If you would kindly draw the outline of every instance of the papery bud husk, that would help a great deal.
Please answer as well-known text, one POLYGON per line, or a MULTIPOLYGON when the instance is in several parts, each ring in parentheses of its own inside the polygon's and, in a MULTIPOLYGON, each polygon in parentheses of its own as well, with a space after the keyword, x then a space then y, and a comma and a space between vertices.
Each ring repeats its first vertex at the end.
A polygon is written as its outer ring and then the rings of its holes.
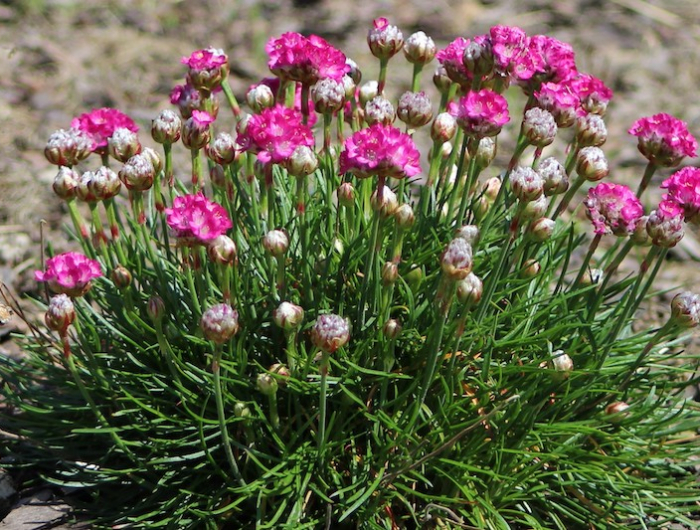
POLYGON ((238 263, 237 252, 237 248, 235 242, 229 237, 225 235, 220 235, 213 239, 207 243, 207 255, 212 262, 222 265, 234 265, 238 263))
POLYGON ((275 95, 270 87, 261 83, 251 87, 246 94, 246 101, 248 105, 254 113, 259 114, 265 109, 274 106, 275 102, 275 95))
POLYGON ((165 304, 163 299, 159 296, 151 296, 148 301, 146 310, 149 317, 153 322, 161 321, 165 313, 165 304))
POLYGON ((525 114, 522 126, 523 132, 529 143, 537 147, 541 148, 551 144, 555 139, 558 129, 553 116, 549 111, 536 107, 534 107, 527 110, 525 114))
POLYGON ((377 97, 378 93, 378 83, 375 79, 367 82, 360 86, 359 93, 359 99, 360 105, 364 108, 368 102, 377 97))
POLYGON ((60 294, 53 296, 50 300, 49 305, 45 314, 45 322, 48 328, 61 334, 65 333, 68 328, 75 320, 76 315, 74 306, 70 297, 65 294, 60 294))
POLYGON ((445 111, 436 116, 431 127, 431 139, 437 143, 443 143, 450 141, 455 135, 457 128, 457 123, 455 117, 445 111))
POLYGON ((223 344, 232 338, 239 330, 238 312, 227 304, 218 304, 210 308, 203 313, 200 322, 200 326, 205 338, 219 344, 223 344))
POLYGON ((455 238, 449 243, 442 256, 441 261, 441 267, 444 274, 451 280, 456 281, 465 279, 471 271, 473 263, 472 259, 472 247, 467 241, 461 238, 455 238))
POLYGON ((415 64, 425 65, 433 60, 437 52, 437 48, 432 38, 428 36, 421 30, 412 34, 405 40, 403 50, 405 56, 408 62, 415 64))
POLYGON ((578 175, 592 182, 598 181, 606 177, 609 173, 609 168, 607 159, 603 151, 597 147, 584 147, 578 153, 576 161, 576 170, 578 175))
POLYGON ((397 111, 397 115, 400 120, 412 128, 419 128, 429 123, 433 116, 431 101, 429 97, 423 92, 406 92, 400 97, 397 111))
POLYGON ((392 216, 398 207, 398 201, 394 192, 388 187, 384 186, 382 194, 382 200, 380 205, 378 198, 376 189, 372 194, 370 202, 373 210, 380 213, 381 216, 385 218, 392 216))
POLYGON ((607 420, 614 424, 621 423, 628 415, 627 411, 630 407, 627 403, 619 401, 609 404, 605 409, 605 413, 607 417, 607 420))
POLYGON ((273 312, 273 320, 277 326, 286 331, 291 331, 299 328, 304 319, 304 311, 302 307, 285 301, 280 304, 273 312))
POLYGON ((543 242, 551 238, 556 224, 553 220, 545 217, 541 217, 536 219, 529 224, 527 231, 528 236, 535 242, 543 242))
POLYGON ((400 335, 402 330, 402 326, 398 320, 392 318, 387 320, 384 324, 382 328, 382 332, 385 337, 389 340, 396 340, 400 335))
POLYGON ((206 153, 209 158, 216 163, 224 166, 232 163, 240 157, 240 151, 237 150, 237 144, 231 135, 225 132, 219 132, 214 138, 206 147, 206 153))
POLYGON ((481 279, 472 272, 470 272, 464 279, 459 282, 458 281, 456 294, 459 301, 464 304, 468 304, 471 306, 478 304, 482 297, 483 291, 483 283, 481 279))
POLYGON ((548 157, 540 162, 537 169, 544 182, 543 187, 545 195, 549 197, 566 192, 569 186, 569 182, 564 166, 553 157, 548 157))
POLYGON ((455 237, 457 238, 461 238, 467 241, 472 247, 478 244, 480 237, 480 229, 475 225, 465 225, 456 230, 455 237))
POLYGON ((540 273, 541 269, 541 264, 537 260, 533 259, 527 259, 523 265, 520 271, 520 277, 526 279, 530 279, 536 277, 540 273))
POLYGON ((93 141, 84 133, 77 129, 70 129, 66 130, 60 129, 51 134, 44 151, 46 159, 52 164, 60 166, 72 166, 87 158, 92 151, 93 141))
POLYGON ((478 168, 482 170, 489 166, 495 158, 497 153, 497 142, 495 137, 485 137, 480 139, 476 154, 475 155, 475 162, 478 168))
POLYGON ((53 182, 53 190, 62 200, 69 200, 75 198, 80 178, 80 174, 71 168, 66 166, 61 166, 53 182))
POLYGON ((115 286, 120 289, 124 289, 130 286, 133 280, 131 272, 122 265, 117 265, 119 266, 115 267, 111 274, 111 278, 115 286))
POLYGON ((575 124, 575 129, 576 139, 580 147, 593 146, 599 147, 605 143, 608 134, 606 125, 602 117, 596 114, 588 114, 582 117, 577 117, 575 124))
POLYGON ((408 204, 404 203, 395 210, 394 215, 397 225, 398 226, 403 229, 409 229, 414 225, 415 221, 415 215, 412 207, 408 204))
POLYGON ((141 152, 142 146, 136 133, 125 127, 118 127, 108 139, 108 153, 118 161, 123 163, 135 155, 141 152))
POLYGON ((172 144, 178 141, 181 135, 182 121, 180 117, 173 110, 167 109, 161 112, 152 122, 151 129, 151 136, 158 144, 172 144))
POLYGON ((322 351, 328 353, 333 353, 348 342, 350 337, 350 327, 347 320, 338 315, 332 314, 324 314, 319 316, 311 330, 310 337, 313 344, 322 351))
POLYGON ((381 270, 381 276, 382 284, 386 286, 395 283, 398 278, 398 268, 396 264, 390 261, 384 263, 381 270))
POLYGON ((689 328, 696 327, 700 322, 700 296, 691 292, 688 291, 677 294, 671 301, 671 320, 677 325, 683 328, 689 328))
POLYGON ((573 362, 570 356, 561 350, 552 351, 552 357, 548 362, 548 368, 557 371, 553 376, 553 378, 558 381, 562 381, 568 378, 573 370, 574 366, 573 362))
POLYGON ((262 244, 266 251, 271 255, 276 257, 284 255, 287 251, 289 247, 289 239, 285 231, 279 230, 273 230, 268 232, 267 232, 263 238, 262 244))
POLYGON ((278 390, 278 384, 276 379, 271 375, 267 373, 261 373, 257 376, 256 383, 256 387, 261 394, 268 396, 276 394, 278 390))
POLYGON ((344 182, 338 187, 337 193, 338 199, 341 205, 348 207, 354 206, 355 196, 355 189, 353 185, 349 182, 344 182))
POLYGON ((290 157, 286 161, 285 166, 290 175, 297 177, 302 177, 307 176, 315 172, 319 164, 318 159, 314 151, 309 146, 298 146, 290 157))
POLYGON ((379 95, 367 102, 364 108, 365 112, 365 121, 370 125, 376 124, 391 125, 394 121, 396 114, 393 104, 387 99, 379 95))

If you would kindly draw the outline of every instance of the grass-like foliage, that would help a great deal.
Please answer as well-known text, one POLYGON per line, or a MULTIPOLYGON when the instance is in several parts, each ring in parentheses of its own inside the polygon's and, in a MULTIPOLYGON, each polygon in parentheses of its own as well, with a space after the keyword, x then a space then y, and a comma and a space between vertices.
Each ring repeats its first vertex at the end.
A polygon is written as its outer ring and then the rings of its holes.
POLYGON ((690 167, 667 180, 665 201, 646 217, 639 200, 657 168, 664 172, 695 152, 695 141, 682 122, 664 114, 638 121, 632 131, 649 163, 636 193, 606 181, 589 190, 585 203, 592 225, 569 214, 582 203, 576 191, 608 176, 603 116, 611 93, 601 82, 576 70, 571 49, 553 38, 529 37, 516 28, 495 27, 485 37, 456 41, 437 54, 443 69, 435 78, 441 97, 438 103, 419 93, 422 66, 432 61, 436 48, 425 34, 403 40, 400 31, 379 19, 367 38, 380 63, 378 82, 365 84, 354 99, 359 70, 322 39, 286 34, 267 45, 275 80, 251 89, 246 98, 250 114, 239 106, 228 85, 226 56, 219 50, 200 50, 187 59, 188 83, 172 94, 183 116, 166 111, 153 121, 152 136, 163 152, 142 148, 133 122, 119 111, 104 108, 82 116, 50 139, 46 156, 60 167, 54 188, 69 208, 81 252, 53 256, 36 276, 57 294, 46 305, 46 326, 34 323, 23 341, 26 357, 0 361, 1 395, 13 411, 0 419, 0 428, 18 437, 5 445, 11 466, 35 468, 47 482, 80 488, 79 506, 97 526, 138 528, 648 528, 676 522, 692 525, 700 496, 694 473, 699 407, 682 396, 694 366, 683 356, 679 334, 698 322, 700 301, 688 292, 676 297, 661 328, 633 331, 632 321, 650 293, 668 250, 682 237, 683 221, 697 214, 687 182, 699 176, 690 167), (398 102, 399 128, 388 94, 387 63, 400 48, 415 66, 410 93, 398 102), (192 161, 192 182, 173 179, 173 151, 181 134, 192 161), (502 128, 515 140, 511 160, 500 165, 494 151, 502 128), (636 274, 624 276, 617 270, 633 248, 643 259, 636 274), (522 116, 510 115, 504 94, 518 103, 522 116), (566 160, 542 158, 550 143, 566 160), (236 122, 236 139, 223 134, 228 119, 236 122), (77 203, 86 201, 92 214, 87 224, 77 203))

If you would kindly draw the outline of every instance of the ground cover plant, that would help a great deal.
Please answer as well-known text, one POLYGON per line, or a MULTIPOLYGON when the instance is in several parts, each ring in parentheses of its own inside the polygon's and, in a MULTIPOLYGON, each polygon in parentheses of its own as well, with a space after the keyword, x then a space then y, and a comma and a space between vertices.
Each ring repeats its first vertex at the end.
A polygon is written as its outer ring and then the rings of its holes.
POLYGON ((700 169, 677 166, 696 153, 697 143, 683 122, 659 111, 628 126, 648 164, 636 190, 614 183, 603 147, 607 134, 604 115, 612 94, 602 81, 577 70, 573 50, 567 44, 514 27, 494 26, 487 35, 457 39, 441 50, 421 31, 406 38, 385 19, 376 19, 366 39, 379 64, 363 68, 378 78, 363 83, 361 69, 321 37, 286 33, 267 42, 268 64, 273 76, 250 88, 240 105, 228 85, 228 58, 222 50, 203 48, 182 59, 187 80, 170 94, 174 106, 153 119, 150 132, 161 151, 142 146, 137 123, 117 108, 87 111, 49 139, 45 156, 59 167, 53 188, 70 213, 78 252, 50 254, 35 275, 47 288, 45 327, 33 325, 25 340, 27 359, 1 361, 2 395, 16 410, 0 427, 20 437, 9 449, 16 465, 39 469, 45 481, 83 488, 85 510, 97 525, 137 528, 501 528, 654 527, 676 522, 692 525, 699 496, 692 462, 696 454, 697 405, 682 398, 693 365, 676 342, 700 317, 700 298, 684 291, 674 297, 665 325, 633 332, 632 323, 667 255, 698 214, 700 169), (657 170, 665 174, 663 201, 646 216, 640 199, 657 170), (173 149, 190 151, 191 179, 175 179, 173 149), (404 59, 414 66, 412 79, 391 79, 391 64, 404 59), (632 252, 642 257, 635 275, 618 274, 621 261, 632 252), (420 90, 429 84, 424 66, 435 64, 436 100, 420 90), (500 166, 495 151, 510 138, 513 150, 500 166), (591 222, 577 222, 572 210, 584 209, 591 222), (407 90, 396 99, 389 92, 403 83, 407 90))

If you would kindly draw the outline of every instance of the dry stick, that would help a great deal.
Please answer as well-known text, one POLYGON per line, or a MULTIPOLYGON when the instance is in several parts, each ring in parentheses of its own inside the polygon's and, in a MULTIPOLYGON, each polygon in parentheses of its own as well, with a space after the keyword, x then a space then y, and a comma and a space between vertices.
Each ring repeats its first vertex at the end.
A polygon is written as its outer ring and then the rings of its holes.
POLYGON ((433 451, 422 457, 417 461, 402 468, 395 472, 384 477, 381 482, 382 485, 388 485, 399 476, 420 466, 425 462, 443 452, 451 447, 470 432, 489 419, 494 415, 504 409, 506 405, 515 400, 519 399, 521 396, 516 394, 508 398, 501 404, 488 413, 479 417, 478 421, 467 427, 455 435, 446 442, 433 451))

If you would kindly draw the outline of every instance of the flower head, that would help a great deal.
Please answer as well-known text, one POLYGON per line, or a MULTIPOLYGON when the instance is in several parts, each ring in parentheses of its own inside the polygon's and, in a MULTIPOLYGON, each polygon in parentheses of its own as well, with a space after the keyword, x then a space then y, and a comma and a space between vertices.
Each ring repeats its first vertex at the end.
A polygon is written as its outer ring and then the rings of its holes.
POLYGON ((503 125, 507 123, 510 119, 507 102, 505 98, 489 89, 483 89, 477 92, 470 92, 456 103, 451 104, 448 110, 456 119, 459 126, 464 130, 465 134, 479 138, 494 136, 499 133, 503 125))
POLYGON ((65 294, 60 294, 51 297, 47 311, 44 316, 45 322, 50 329, 58 332, 63 335, 68 328, 75 320, 76 315, 73 302, 69 296, 65 294))
POLYGON ((452 81, 464 86, 468 86, 471 82, 473 75, 471 71, 466 68, 463 61, 464 53, 471 40, 461 37, 454 40, 444 49, 437 52, 436 57, 441 65, 443 66, 447 75, 452 81))
POLYGON ((660 113, 653 116, 638 119, 627 132, 632 135, 638 137, 638 149, 651 163, 664 167, 676 167, 684 157, 695 157, 698 145, 696 140, 688 130, 686 123, 666 113, 660 113))
POLYGON ((548 111, 553 115, 558 126, 564 128, 569 127, 575 123, 576 116, 580 111, 580 99, 573 90, 570 82, 564 81, 560 83, 547 82, 542 84, 539 90, 535 91, 534 94, 538 106, 548 111))
POLYGON ((536 35, 528 38, 528 55, 532 56, 534 61, 534 78, 541 82, 552 82, 557 83, 575 76, 577 72, 575 61, 575 55, 572 47, 568 44, 551 37, 543 35, 536 35))
POLYGON ((139 128, 131 118, 117 109, 109 108, 99 108, 80 115, 72 120, 71 127, 79 130, 86 134, 93 142, 92 151, 102 152, 107 148, 108 140, 117 128, 125 128, 133 132, 138 132, 139 128))
POLYGON ((534 74, 535 68, 534 58, 533 54, 528 53, 528 37, 522 28, 499 25, 490 28, 490 35, 494 59, 494 63, 495 69, 501 76, 508 77, 512 75, 517 71, 515 77, 521 80, 529 79, 534 74))
POLYGON ((103 275, 99 262, 91 259, 79 253, 69 252, 54 256, 46 261, 46 271, 35 271, 35 280, 39 282, 46 282, 51 290, 57 293, 66 294, 72 297, 82 296, 91 288, 91 280, 103 275))
POLYGON ((207 242, 225 233, 233 225, 225 209, 220 205, 207 199, 201 192, 193 195, 186 195, 174 198, 172 207, 165 210, 168 225, 175 231, 178 238, 193 238, 200 242, 207 242))
POLYGON ((229 305, 223 303, 212 306, 203 313, 201 318, 200 325, 204 335, 207 339, 219 344, 225 343, 238 332, 239 328, 238 312, 229 305))
POLYGON ((228 74, 228 56, 220 49, 209 48, 195 51, 188 57, 182 57, 181 62, 189 67, 188 79, 193 86, 201 90, 210 91, 221 84, 222 79, 228 74))
POLYGON ((318 317, 311 330, 311 340, 313 344, 321 350, 327 353, 333 353, 343 346, 349 341, 350 330, 347 320, 336 314, 325 314, 318 317))
POLYGON ((600 79, 587 74, 580 74, 571 81, 572 90, 577 94, 583 109, 590 113, 601 115, 605 114, 608 104, 613 96, 612 90, 605 85, 600 79))
POLYGON ((653 245, 664 248, 672 248, 684 237, 684 217, 683 208, 674 202, 670 201, 662 201, 657 210, 652 211, 647 220, 646 226, 646 230, 652 241, 653 245))
POLYGON ((402 178, 414 176, 420 172, 420 154, 410 136, 390 125, 375 124, 355 133, 345 141, 340 157, 340 173, 350 172, 360 178, 366 178, 374 175, 386 177, 402 178))
POLYGON ((280 105, 276 105, 250 117, 245 132, 239 135, 237 140, 244 150, 256 152, 258 160, 263 163, 281 163, 286 161, 299 146, 313 146, 314 140, 311 129, 302 123, 301 113, 289 108, 280 105))
POLYGON ((593 223, 595 233, 603 235, 611 233, 620 236, 626 236, 635 230, 638 219, 642 217, 644 212, 641 203, 634 193, 626 186, 610 183, 602 183, 589 190, 585 203, 588 217, 593 223))
POLYGON ((675 295, 671 302, 672 321, 677 325, 684 328, 690 328, 698 326, 700 322, 700 296, 691 292, 687 291, 675 295))
POLYGON ((311 85, 323 78, 340 79, 350 69, 346 62, 346 56, 339 50, 335 48, 322 38, 316 35, 306 37, 298 33, 289 32, 283 34, 278 38, 270 39, 266 46, 266 51, 269 55, 268 66, 272 72, 283 78, 311 85))
POLYGON ((60 129, 51 134, 47 142, 44 153, 48 161, 53 164, 61 166, 72 166, 76 164, 87 157, 93 149, 93 140, 84 132, 74 128, 66 130, 60 129))
POLYGON ((697 220, 700 213, 700 169, 695 167, 686 167, 676 172, 669 178, 662 183, 661 187, 668 190, 668 193, 663 196, 663 199, 674 202, 683 208, 685 219, 693 221, 697 220))
POLYGON ((386 18, 381 17, 373 20, 373 27, 368 31, 367 42, 372 54, 376 57, 382 59, 389 59, 401 50, 404 44, 403 33, 395 26, 390 24, 386 18))

